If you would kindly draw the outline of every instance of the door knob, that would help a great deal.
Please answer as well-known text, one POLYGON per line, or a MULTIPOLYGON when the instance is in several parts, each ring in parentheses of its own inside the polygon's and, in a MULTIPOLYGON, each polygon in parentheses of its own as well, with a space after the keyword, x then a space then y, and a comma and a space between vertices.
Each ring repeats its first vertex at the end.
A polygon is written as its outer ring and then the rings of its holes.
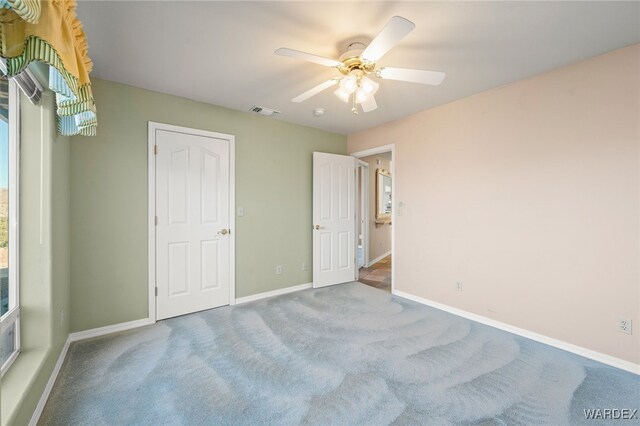
POLYGON ((314 228, 316 230, 320 230, 322 227, 319 225, 315 225, 314 228))
POLYGON ((225 235, 231 232, 229 231, 231 230, 226 229, 222 229, 222 230, 218 232, 218 234, 225 235))

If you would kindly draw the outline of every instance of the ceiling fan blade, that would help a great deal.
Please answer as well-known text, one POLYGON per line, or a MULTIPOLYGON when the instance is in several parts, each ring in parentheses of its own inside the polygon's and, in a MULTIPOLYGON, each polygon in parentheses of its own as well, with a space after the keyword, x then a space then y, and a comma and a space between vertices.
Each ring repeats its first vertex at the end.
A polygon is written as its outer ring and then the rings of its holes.
POLYGON ((292 99, 292 102, 300 103, 336 84, 339 80, 334 78, 323 83, 311 89, 292 99))
POLYGON ((379 77, 385 79, 403 81, 432 85, 437 85, 441 84, 447 74, 442 72, 411 69, 387 67, 383 67, 378 72, 379 77))
POLYGON ((310 62, 330 67, 335 67, 341 64, 339 61, 307 53, 292 49, 286 48, 279 48, 274 52, 276 55, 300 59, 310 62))
POLYGON ((403 38, 415 28, 415 24, 412 22, 400 16, 394 16, 389 21, 377 35, 374 39, 362 53, 362 58, 370 62, 376 62, 403 38))
POLYGON ((361 106, 363 110, 363 112, 369 112, 374 110, 377 109, 377 104, 375 100, 374 96, 370 96, 365 102, 360 103, 361 106))

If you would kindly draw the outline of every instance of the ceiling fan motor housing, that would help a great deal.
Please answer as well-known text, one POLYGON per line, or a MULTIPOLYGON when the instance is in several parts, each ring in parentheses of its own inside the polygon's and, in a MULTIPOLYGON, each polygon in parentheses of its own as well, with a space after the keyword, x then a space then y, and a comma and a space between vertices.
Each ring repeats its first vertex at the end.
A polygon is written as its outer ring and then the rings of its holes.
POLYGON ((339 57, 339 61, 342 63, 338 68, 342 74, 347 75, 356 70, 362 71, 362 73, 373 73, 375 68, 375 63, 365 62, 360 56, 364 50, 364 45, 361 43, 352 43, 349 47, 350 49, 348 50, 339 57))

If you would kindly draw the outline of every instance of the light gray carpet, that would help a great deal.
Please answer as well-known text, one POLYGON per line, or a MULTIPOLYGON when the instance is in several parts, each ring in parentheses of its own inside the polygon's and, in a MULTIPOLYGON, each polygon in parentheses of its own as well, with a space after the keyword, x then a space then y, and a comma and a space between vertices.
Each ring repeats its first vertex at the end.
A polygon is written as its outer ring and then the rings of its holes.
POLYGON ((356 282, 317 290, 309 290, 234 307, 226 307, 163 321, 151 326, 72 344, 39 424, 72 425, 94 425, 313 424, 322 425, 373 424, 473 424, 492 425, 515 424, 599 424, 584 417, 583 408, 637 409, 640 401, 640 377, 404 299, 356 282))

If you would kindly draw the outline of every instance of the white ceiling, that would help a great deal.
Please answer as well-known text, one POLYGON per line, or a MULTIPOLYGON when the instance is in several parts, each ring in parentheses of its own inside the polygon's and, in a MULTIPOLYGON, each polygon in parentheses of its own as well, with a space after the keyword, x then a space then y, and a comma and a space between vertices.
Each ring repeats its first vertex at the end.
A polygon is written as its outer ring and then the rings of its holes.
POLYGON ((96 77, 244 111, 255 105, 273 108, 283 112, 277 119, 346 134, 365 129, 476 93, 628 45, 640 42, 640 2, 365 2, 234 2, 202 1, 124 2, 81 1, 78 11, 88 37, 96 77), (402 16, 416 23, 416 29, 379 61, 379 65, 444 71, 448 75, 442 85, 435 87, 384 80, 376 97, 379 109, 356 116, 329 90, 301 104, 293 104, 290 99, 337 74, 337 70, 273 55, 278 47, 287 47, 337 59, 347 42, 360 38, 372 38, 394 14, 402 16), (321 117, 312 116, 315 107, 324 107, 327 113, 321 117))

